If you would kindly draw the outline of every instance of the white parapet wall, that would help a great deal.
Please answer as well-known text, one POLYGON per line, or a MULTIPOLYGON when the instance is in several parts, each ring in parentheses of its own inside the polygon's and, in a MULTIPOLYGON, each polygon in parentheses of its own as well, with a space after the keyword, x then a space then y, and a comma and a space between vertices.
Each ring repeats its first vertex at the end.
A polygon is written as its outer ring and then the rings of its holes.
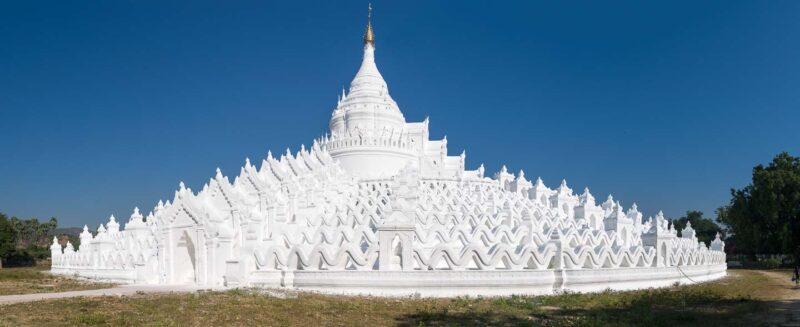
POLYGON ((363 271, 298 271, 293 274, 293 287, 302 290, 336 294, 355 295, 405 296, 416 295, 428 297, 479 296, 546 295, 563 292, 596 292, 608 290, 632 290, 671 286, 677 284, 694 284, 717 279, 726 276, 726 264, 710 266, 647 268, 625 268, 527 271, 421 271, 399 272, 363 271))

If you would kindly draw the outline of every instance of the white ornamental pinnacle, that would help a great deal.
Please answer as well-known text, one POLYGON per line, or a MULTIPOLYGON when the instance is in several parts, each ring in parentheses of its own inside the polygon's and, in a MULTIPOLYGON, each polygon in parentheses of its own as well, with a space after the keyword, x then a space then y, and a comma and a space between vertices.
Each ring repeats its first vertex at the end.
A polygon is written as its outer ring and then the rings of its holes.
POLYGON ((596 204, 594 196, 591 194, 588 187, 585 187, 583 193, 580 197, 581 203, 584 204, 593 206, 596 204))
POLYGON ((141 221, 143 218, 142 214, 140 212, 138 207, 135 207, 131 216, 129 220, 136 220, 141 221))
MULTIPOLYGON (((537 295, 568 291, 581 292, 658 287, 720 278, 726 275, 724 244, 719 236, 707 247, 693 238, 678 237, 662 212, 642 225, 640 209, 634 204, 625 213, 621 203, 610 196, 599 207, 588 188, 576 196, 564 180, 552 190, 539 178, 531 184, 521 168, 517 177, 504 165, 492 178, 485 176, 485 166, 467 168, 466 153, 449 155, 447 138, 430 139, 428 117, 420 122, 406 122, 375 62, 375 37, 370 12, 364 37, 362 62, 347 92, 339 96, 329 123, 330 132, 312 141, 310 150, 301 144, 276 158, 269 150, 257 168, 247 157, 232 182, 218 169, 196 194, 181 181, 173 198, 158 202, 144 221, 137 207, 122 231, 113 215, 105 226, 100 224, 94 237, 85 226, 78 250, 62 250, 56 239, 51 247, 52 273, 132 284, 192 285, 198 287, 252 287, 283 288, 342 294, 356 293, 391 296, 537 295)), ((497 164, 503 158, 490 158, 497 164)))

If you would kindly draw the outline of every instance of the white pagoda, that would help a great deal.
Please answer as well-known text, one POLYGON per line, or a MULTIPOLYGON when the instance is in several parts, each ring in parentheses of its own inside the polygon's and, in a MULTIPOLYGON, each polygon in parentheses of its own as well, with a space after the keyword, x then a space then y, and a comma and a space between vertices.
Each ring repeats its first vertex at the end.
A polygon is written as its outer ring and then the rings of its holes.
POLYGON ((349 294, 448 296, 471 295, 546 294, 566 290, 582 292, 609 289, 635 289, 718 279, 726 274, 724 243, 718 238, 708 246, 698 241, 689 225, 679 235, 661 213, 644 221, 635 204, 626 209, 611 197, 599 205, 587 188, 579 196, 563 182, 555 189, 546 187, 540 178, 531 183, 522 171, 515 175, 504 167, 491 178, 485 176, 483 167, 465 171, 465 155, 449 156, 446 139, 429 140, 429 120, 409 124, 392 96, 375 63, 375 40, 370 20, 364 36, 363 61, 347 93, 342 93, 329 121, 330 133, 293 153, 289 151, 278 157, 269 152, 257 167, 248 160, 232 181, 219 170, 198 192, 181 185, 171 201, 161 202, 145 217, 136 208, 123 229, 113 216, 93 233, 85 226, 78 250, 68 243, 64 248, 54 240, 52 247, 52 273, 135 284, 190 284, 202 287, 271 287, 349 294))

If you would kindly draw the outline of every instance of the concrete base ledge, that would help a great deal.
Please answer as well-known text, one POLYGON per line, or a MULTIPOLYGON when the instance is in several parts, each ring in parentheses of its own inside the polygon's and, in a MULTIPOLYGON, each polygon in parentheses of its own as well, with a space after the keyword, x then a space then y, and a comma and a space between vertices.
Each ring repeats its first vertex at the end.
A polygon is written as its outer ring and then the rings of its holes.
MULTIPOLYGON (((718 279, 726 276, 726 264, 699 266, 586 269, 544 270, 479 270, 381 271, 377 270, 361 271, 352 270, 338 271, 317 270, 279 271, 256 271, 249 274, 244 282, 231 287, 246 286, 268 288, 285 288, 331 294, 388 296, 407 296, 440 297, 469 296, 545 295, 563 292, 597 292, 607 290, 631 290, 670 286, 676 284, 692 284, 718 279)), ((136 279, 135 270, 53 269, 51 273, 121 283, 134 283, 136 279)))
POLYGON ((54 268, 50 270, 50 274, 82 278, 92 280, 122 284, 133 284, 136 280, 136 271, 132 270, 116 269, 94 269, 72 268, 54 268))
POLYGON ((692 284, 723 278, 726 274, 726 264, 717 265, 677 267, 588 269, 563 270, 485 271, 454 271, 448 270, 416 271, 255 271, 250 277, 250 285, 256 287, 288 287, 296 289, 332 294, 390 296, 408 296, 417 295, 425 297, 480 296, 545 295, 563 292, 597 292, 607 290, 631 290, 670 286, 676 284, 692 284))

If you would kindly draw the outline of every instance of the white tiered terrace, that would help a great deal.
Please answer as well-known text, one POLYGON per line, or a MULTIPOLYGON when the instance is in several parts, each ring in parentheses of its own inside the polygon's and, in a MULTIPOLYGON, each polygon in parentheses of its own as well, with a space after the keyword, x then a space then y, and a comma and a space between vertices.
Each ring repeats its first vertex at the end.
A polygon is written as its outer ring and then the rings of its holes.
POLYGON ((610 196, 599 206, 587 188, 578 196, 563 182, 555 189, 547 188, 540 179, 530 183, 521 170, 516 176, 504 168, 492 178, 485 177, 483 165, 476 170, 465 170, 465 156, 447 156, 447 140, 428 140, 428 119, 421 123, 407 123, 375 64, 373 30, 370 22, 365 37, 363 62, 347 93, 342 94, 330 120, 330 134, 314 141, 312 146, 274 158, 270 152, 257 168, 248 159, 232 182, 219 171, 197 193, 181 184, 172 201, 160 202, 145 218, 135 209, 123 231, 112 215, 105 227, 101 224, 94 235, 85 227, 77 250, 69 243, 63 248, 55 239, 52 248, 52 273, 139 284, 192 284, 202 286, 284 287, 333 293, 391 295, 419 294, 426 296, 548 294, 564 290, 587 291, 635 289, 718 279, 726 274, 724 244, 718 237, 708 246, 697 240, 690 225, 679 236, 661 213, 644 221, 635 204, 626 210, 610 196))

